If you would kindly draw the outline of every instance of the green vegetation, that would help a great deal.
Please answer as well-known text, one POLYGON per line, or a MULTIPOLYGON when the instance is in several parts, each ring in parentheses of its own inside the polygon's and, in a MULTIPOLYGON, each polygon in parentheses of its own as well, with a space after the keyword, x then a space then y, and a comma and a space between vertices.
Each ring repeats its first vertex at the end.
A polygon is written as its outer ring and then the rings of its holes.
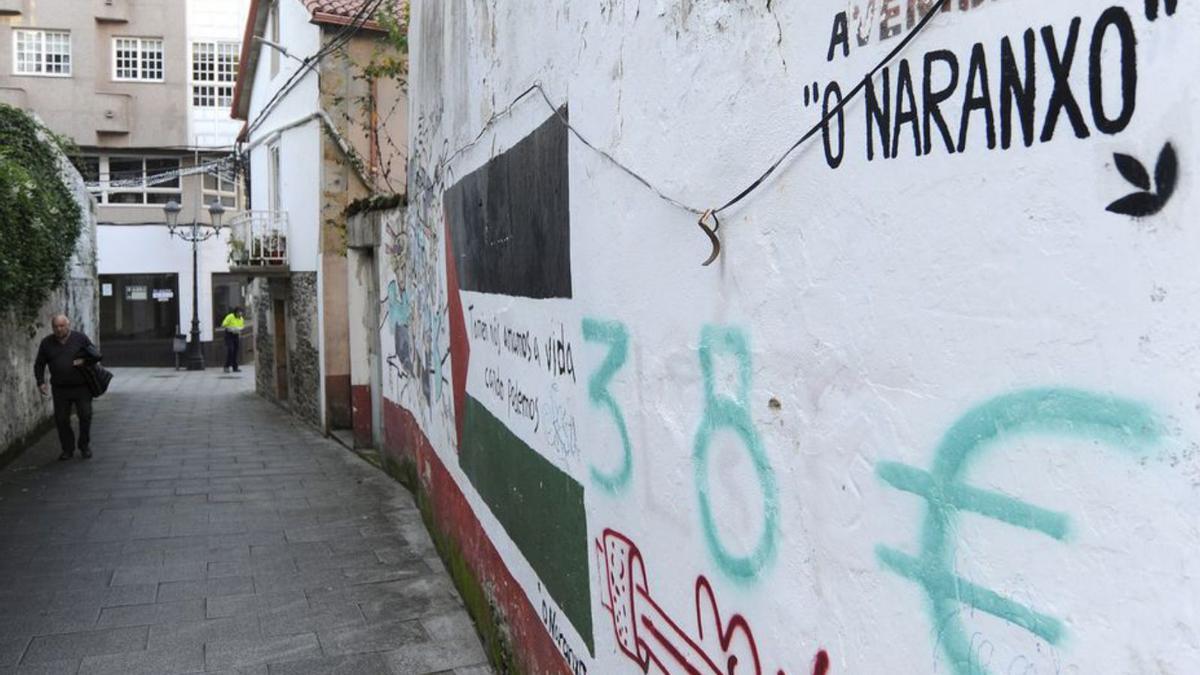
POLYGON ((407 205, 406 195, 401 194, 381 194, 352 201, 345 209, 344 215, 348 218, 361 213, 376 211, 387 210, 407 205))
POLYGON ((73 149, 68 141, 56 136, 23 112, 10 106, 0 104, 0 311, 14 310, 21 321, 32 321, 48 295, 65 281, 67 268, 82 228, 83 215, 71 192, 62 179, 59 158, 73 149))

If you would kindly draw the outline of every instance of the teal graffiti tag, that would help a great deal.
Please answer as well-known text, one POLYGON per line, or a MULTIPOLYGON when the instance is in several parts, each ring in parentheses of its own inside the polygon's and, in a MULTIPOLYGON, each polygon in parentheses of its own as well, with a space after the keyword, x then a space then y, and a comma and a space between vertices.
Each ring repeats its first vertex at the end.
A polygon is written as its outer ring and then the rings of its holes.
POLYGON ((584 318, 582 322, 582 333, 585 341, 609 344, 609 351, 598 369, 589 380, 588 387, 589 397, 593 405, 608 410, 618 430, 622 445, 622 464, 612 473, 602 472, 594 466, 590 467, 590 475, 595 484, 610 494, 619 492, 629 485, 632 474, 632 450, 625 421, 619 405, 608 390, 608 385, 627 359, 629 338, 626 328, 619 322, 584 318))
POLYGON ((892 487, 922 497, 928 504, 917 558, 880 545, 875 550, 882 565, 922 586, 930 603, 931 619, 951 668, 958 675, 988 675, 985 667, 973 661, 970 642, 956 605, 968 606, 1019 626, 1055 646, 1064 638, 1063 622, 960 578, 952 572, 955 554, 954 532, 957 513, 966 510, 1062 541, 1069 535, 1069 518, 1064 514, 1047 510, 998 493, 972 487, 961 483, 970 463, 998 440, 1024 434, 1058 435, 1100 441, 1117 448, 1137 449, 1157 440, 1161 431, 1149 410, 1136 402, 1069 389, 1030 389, 994 398, 965 413, 946 433, 937 448, 932 468, 929 473, 900 463, 882 462, 877 465, 877 476, 892 487))
POLYGON ((411 318, 411 309, 408 291, 400 292, 396 280, 389 281, 387 292, 388 318, 393 329, 408 325, 411 318))
POLYGON ((778 527, 778 506, 775 479, 760 439, 753 425, 749 410, 749 394, 751 378, 751 360, 747 340, 741 331, 728 327, 706 326, 702 329, 699 355, 704 384, 705 405, 703 417, 694 442, 694 460, 701 519, 708 547, 720 569, 733 580, 744 582, 754 579, 773 558, 777 543, 778 527), (708 493, 709 481, 708 454, 713 432, 723 428, 730 429, 738 435, 749 454, 762 492, 764 519, 763 528, 754 550, 747 555, 741 556, 730 553, 722 542, 718 532, 708 493), (738 387, 735 398, 716 394, 713 362, 715 354, 727 353, 736 358, 738 366, 738 387))

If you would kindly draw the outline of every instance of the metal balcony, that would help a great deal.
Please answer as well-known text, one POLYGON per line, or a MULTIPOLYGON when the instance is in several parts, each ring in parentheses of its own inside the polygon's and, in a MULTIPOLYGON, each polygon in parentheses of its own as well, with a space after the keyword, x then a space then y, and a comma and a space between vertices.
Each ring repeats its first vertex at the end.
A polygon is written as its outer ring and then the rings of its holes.
POLYGON ((290 226, 287 212, 263 211, 243 211, 230 220, 231 233, 229 259, 231 272, 261 275, 286 274, 289 270, 289 249, 290 226))

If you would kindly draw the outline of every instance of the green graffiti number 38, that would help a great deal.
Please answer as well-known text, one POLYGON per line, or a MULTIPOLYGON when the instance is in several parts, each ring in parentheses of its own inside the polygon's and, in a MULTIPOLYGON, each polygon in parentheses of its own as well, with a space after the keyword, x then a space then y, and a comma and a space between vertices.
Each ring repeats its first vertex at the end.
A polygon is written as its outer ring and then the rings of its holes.
MULTIPOLYGON (((747 340, 743 333, 732 327, 705 326, 702 330, 699 356, 704 385, 704 412, 694 443, 695 483, 699 499, 701 521, 707 546, 722 571, 731 579, 742 582, 753 580, 774 556, 778 533, 778 510, 775 480, 760 439, 753 425, 749 409, 751 363, 747 340), (718 530, 709 494, 709 452, 714 432, 724 429, 733 431, 749 454, 762 495, 764 524, 755 548, 745 555, 734 554, 725 545, 718 530), (737 364, 737 390, 734 397, 716 394, 714 357, 722 354, 731 355, 737 364)), ((608 411, 619 433, 623 450, 621 465, 609 473, 591 466, 591 479, 596 486, 611 495, 623 491, 631 482, 633 465, 631 445, 621 408, 607 387, 627 360, 629 337, 626 328, 619 322, 584 319, 581 327, 585 341, 607 344, 610 351, 588 381, 589 397, 593 405, 608 411)))
POLYGON ((722 570, 732 578, 745 581, 753 579, 772 558, 775 550, 778 525, 778 511, 776 485, 760 439, 753 425, 749 410, 749 398, 751 362, 746 338, 740 331, 725 327, 705 326, 702 331, 699 356, 704 383, 705 406, 704 413, 694 444, 695 480, 699 496, 701 519, 707 544, 722 570), (709 463, 708 458, 713 432, 726 428, 737 434, 750 456, 762 492, 764 524, 756 546, 748 555, 735 555, 727 549, 718 533, 709 496, 709 463), (738 372, 736 397, 718 395, 715 390, 713 361, 714 354, 728 353, 737 360, 738 372))

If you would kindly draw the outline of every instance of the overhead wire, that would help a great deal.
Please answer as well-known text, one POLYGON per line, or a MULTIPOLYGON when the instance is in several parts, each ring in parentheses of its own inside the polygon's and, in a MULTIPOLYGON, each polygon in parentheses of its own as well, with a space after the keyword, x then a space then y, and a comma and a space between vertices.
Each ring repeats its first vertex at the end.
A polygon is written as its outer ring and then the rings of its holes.
MULTIPOLYGON (((879 71, 886 67, 922 33, 950 0, 937 0, 915 26, 879 61, 872 67, 844 97, 793 143, 756 178, 749 185, 718 207, 703 209, 695 207, 667 194, 642 175, 590 141, 562 114, 560 107, 554 104, 538 80, 511 100, 508 105, 491 115, 474 138, 437 163, 439 168, 446 168, 456 158, 478 144, 495 123, 511 113, 515 105, 534 92, 538 92, 547 106, 565 127, 585 146, 628 175, 663 201, 686 212, 701 216, 696 223, 709 239, 712 246, 711 255, 701 264, 708 267, 720 254, 720 240, 717 235, 720 225, 718 215, 742 201, 761 187, 774 172, 799 148, 818 134, 858 96, 879 71)), ((435 188, 437 184, 430 184, 421 193, 435 188)))

